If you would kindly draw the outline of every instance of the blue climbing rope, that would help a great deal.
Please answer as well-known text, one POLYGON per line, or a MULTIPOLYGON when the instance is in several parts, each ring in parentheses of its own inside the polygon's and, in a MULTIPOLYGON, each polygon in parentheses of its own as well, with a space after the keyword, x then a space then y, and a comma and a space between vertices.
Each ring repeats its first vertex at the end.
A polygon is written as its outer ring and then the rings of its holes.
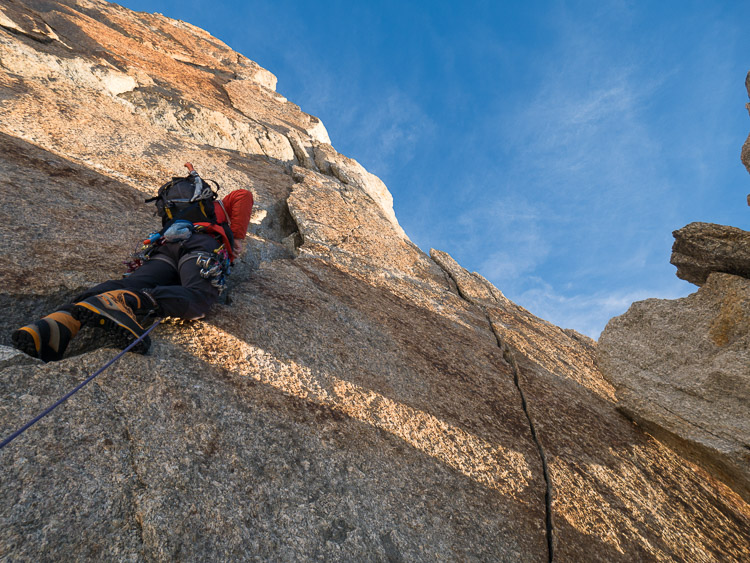
POLYGON ((106 364, 64 396, 55 403, 0 443, 0 450, 36 423, 77 392, 83 387, 113 364, 147 336, 162 320, 158 318, 146 331, 106 364))

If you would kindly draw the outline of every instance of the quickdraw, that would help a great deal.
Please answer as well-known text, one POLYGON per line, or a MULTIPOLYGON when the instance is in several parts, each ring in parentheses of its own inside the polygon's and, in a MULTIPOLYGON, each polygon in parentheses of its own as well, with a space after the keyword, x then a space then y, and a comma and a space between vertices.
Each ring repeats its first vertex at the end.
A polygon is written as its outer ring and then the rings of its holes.
POLYGON ((151 233, 131 255, 129 260, 123 262, 127 269, 123 276, 126 277, 142 266, 145 261, 149 260, 150 256, 157 247, 161 246, 164 242, 163 236, 159 232, 155 233, 151 233))
POLYGON ((212 255, 206 254, 200 254, 196 260, 196 264, 200 269, 200 274, 203 278, 211 280, 211 284, 218 289, 220 296, 226 289, 227 278, 231 272, 231 267, 229 254, 223 244, 220 247, 214 250, 212 255))

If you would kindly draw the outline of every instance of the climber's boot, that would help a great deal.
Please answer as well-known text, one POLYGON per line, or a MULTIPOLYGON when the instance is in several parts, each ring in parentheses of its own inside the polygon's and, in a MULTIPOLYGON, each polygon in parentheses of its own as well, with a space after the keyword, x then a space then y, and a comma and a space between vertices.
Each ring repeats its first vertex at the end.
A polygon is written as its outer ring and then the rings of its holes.
POLYGON ((47 362, 61 360, 70 341, 79 331, 81 323, 73 317, 69 311, 59 310, 33 323, 16 330, 12 335, 12 342, 14 347, 31 356, 47 362))
MULTIPOLYGON (((136 311, 144 309, 153 304, 151 298, 140 292, 128 290, 113 290, 86 299, 75 304, 71 314, 83 325, 103 329, 114 336, 116 345, 124 349, 132 342, 142 336, 145 331, 136 318, 136 311)), ((146 354, 150 346, 150 336, 145 336, 131 351, 146 354)))

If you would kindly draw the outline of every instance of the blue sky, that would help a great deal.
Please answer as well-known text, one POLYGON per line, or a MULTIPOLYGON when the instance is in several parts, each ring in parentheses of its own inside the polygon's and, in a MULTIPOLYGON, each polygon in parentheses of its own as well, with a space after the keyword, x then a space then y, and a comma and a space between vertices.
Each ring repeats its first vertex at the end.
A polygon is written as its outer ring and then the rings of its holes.
POLYGON ((750 191, 750 177, 740 162, 740 149, 750 129, 744 80, 750 65, 750 1, 628 1, 624 0, 515 2, 267 1, 126 0, 118 3, 131 9, 160 13, 200 26, 278 76, 278 91, 324 122, 335 148, 380 177, 392 191, 397 218, 411 239, 423 249, 446 250, 466 268, 483 274, 510 298, 542 318, 597 338, 609 319, 624 312, 633 301, 650 297, 677 298, 698 289, 676 277, 669 261, 673 231, 693 221, 717 222, 750 230, 750 211, 744 199, 750 191))

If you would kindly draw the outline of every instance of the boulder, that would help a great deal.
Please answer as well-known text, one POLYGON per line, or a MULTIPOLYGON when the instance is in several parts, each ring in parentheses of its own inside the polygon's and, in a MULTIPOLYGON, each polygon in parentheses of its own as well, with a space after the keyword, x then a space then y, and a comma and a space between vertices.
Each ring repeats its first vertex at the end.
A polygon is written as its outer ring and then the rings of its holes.
POLYGON ((722 272, 750 278, 750 232, 734 227, 707 223, 695 222, 673 232, 675 240, 670 261, 677 269, 676 275, 680 278, 699 286, 703 285, 712 272, 722 272))

